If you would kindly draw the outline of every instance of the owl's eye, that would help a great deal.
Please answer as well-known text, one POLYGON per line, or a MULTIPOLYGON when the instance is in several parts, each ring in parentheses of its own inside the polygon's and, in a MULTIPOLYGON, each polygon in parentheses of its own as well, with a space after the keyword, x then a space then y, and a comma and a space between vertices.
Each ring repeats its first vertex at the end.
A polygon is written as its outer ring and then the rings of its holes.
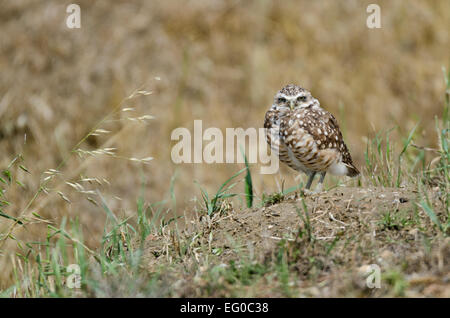
POLYGON ((299 96, 297 99, 297 101, 301 101, 302 102, 306 101, 307 97, 303 95, 304 96, 299 96))
POLYGON ((287 102, 286 98, 282 97, 279 97, 278 99, 278 103, 286 103, 287 102))

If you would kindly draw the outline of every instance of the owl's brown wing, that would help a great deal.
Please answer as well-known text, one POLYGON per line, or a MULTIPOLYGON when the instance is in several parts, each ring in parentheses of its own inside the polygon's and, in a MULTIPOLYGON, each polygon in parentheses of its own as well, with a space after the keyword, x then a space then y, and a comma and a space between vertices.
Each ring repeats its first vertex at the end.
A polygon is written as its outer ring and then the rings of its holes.
POLYGON ((273 125, 273 123, 275 123, 278 118, 277 112, 271 109, 270 110, 266 112, 264 124, 264 128, 271 129, 273 125))
POLYGON ((280 129, 278 122, 279 122, 279 112, 276 110, 270 109, 270 110, 266 112, 264 124, 264 128, 266 128, 266 140, 273 150, 280 151, 280 147, 281 147, 285 146, 280 142, 279 128, 280 129))
POLYGON ((335 117, 330 113, 325 111, 326 112, 326 116, 328 119, 328 126, 331 127, 331 130, 335 136, 331 138, 338 139, 339 141, 339 149, 342 154, 342 162, 347 165, 348 169, 349 169, 348 174, 349 176, 353 177, 359 174, 360 173, 356 167, 354 165, 349 151, 348 148, 345 143, 337 121, 335 117))
POLYGON ((264 128, 266 128, 266 140, 273 152, 277 154, 280 160, 295 170, 300 171, 302 170, 302 168, 294 164, 289 155, 288 147, 285 143, 282 137, 280 127, 280 117, 283 117, 287 114, 282 114, 278 111, 272 109, 267 112, 265 117, 264 128))

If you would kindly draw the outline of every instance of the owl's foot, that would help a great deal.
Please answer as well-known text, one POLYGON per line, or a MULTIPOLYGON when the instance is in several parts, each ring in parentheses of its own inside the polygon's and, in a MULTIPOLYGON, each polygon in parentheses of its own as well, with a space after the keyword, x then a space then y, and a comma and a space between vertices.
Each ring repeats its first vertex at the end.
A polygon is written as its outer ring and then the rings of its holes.
POLYGON ((322 187, 322 183, 319 183, 314 190, 306 189, 307 188, 301 189, 301 193, 305 196, 310 196, 322 193, 324 192, 322 187))
POLYGON ((318 183, 314 191, 315 194, 318 194, 323 192, 323 187, 322 183, 318 183))
POLYGON ((315 194, 314 191, 307 189, 301 189, 300 192, 302 196, 310 196, 314 194, 315 194))

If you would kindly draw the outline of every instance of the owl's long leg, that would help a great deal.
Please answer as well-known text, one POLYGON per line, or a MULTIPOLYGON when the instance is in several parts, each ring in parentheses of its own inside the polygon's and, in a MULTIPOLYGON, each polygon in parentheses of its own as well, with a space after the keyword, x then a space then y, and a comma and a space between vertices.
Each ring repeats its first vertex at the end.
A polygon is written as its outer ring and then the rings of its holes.
POLYGON ((325 171, 321 173, 321 176, 319 182, 321 185, 324 181, 325 175, 326 175, 326 171, 325 171))
POLYGON ((309 190, 312 184, 314 178, 316 174, 316 172, 311 172, 310 176, 309 174, 309 178, 308 180, 305 188, 309 190))
POLYGON ((322 188, 326 173, 326 171, 320 173, 320 179, 315 190, 316 193, 318 193, 322 191, 322 188))

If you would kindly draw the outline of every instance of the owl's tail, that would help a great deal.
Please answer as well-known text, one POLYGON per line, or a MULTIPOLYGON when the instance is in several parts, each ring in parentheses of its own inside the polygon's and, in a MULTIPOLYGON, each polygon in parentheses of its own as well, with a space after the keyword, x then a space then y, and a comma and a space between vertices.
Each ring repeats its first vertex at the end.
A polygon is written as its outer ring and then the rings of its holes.
POLYGON ((360 174, 359 170, 352 164, 346 164, 347 168, 347 176, 352 177, 354 177, 360 174))

